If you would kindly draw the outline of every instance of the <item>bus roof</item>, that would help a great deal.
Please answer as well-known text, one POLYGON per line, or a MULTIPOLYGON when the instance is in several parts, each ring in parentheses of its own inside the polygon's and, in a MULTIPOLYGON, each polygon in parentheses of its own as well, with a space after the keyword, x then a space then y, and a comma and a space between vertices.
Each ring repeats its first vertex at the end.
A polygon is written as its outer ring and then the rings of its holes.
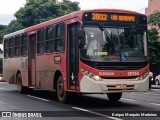
POLYGON ((125 13, 131 14, 144 15, 137 12, 127 10, 115 9, 92 9, 90 10, 82 10, 78 11, 68 14, 65 15, 57 18, 53 19, 50 20, 36 25, 26 28, 27 33, 28 32, 36 29, 50 25, 56 23, 65 21, 76 17, 82 18, 82 15, 86 12, 106 12, 125 13))
POLYGON ((24 33, 25 31, 25 29, 24 29, 17 31, 6 35, 5 34, 3 38, 5 38, 3 39, 11 37, 15 35, 24 33))
POLYGON ((121 13, 126 13, 131 14, 144 15, 137 12, 127 10, 115 9, 92 9, 90 10, 82 10, 78 11, 68 14, 65 15, 54 19, 52 19, 48 21, 32 26, 18 31, 5 35, 4 38, 6 38, 10 37, 14 35, 20 34, 25 32, 29 32, 43 27, 56 23, 58 23, 74 18, 79 17, 81 19, 83 14, 86 12, 106 12, 121 13))

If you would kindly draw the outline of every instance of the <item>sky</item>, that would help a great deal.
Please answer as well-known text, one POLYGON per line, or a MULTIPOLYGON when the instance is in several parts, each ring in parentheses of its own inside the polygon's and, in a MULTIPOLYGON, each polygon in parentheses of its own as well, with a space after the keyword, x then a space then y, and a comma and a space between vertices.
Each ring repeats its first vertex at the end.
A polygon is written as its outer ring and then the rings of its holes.
MULTIPOLYGON (((72 1, 76 1, 80 3, 79 5, 81 9, 90 9, 105 8, 122 9, 136 11, 141 13, 145 13, 145 8, 148 7, 148 0, 70 0, 72 1)), ((11 20, 15 19, 14 17, 14 13, 18 10, 25 5, 26 1, 27 0, 0 0, 0 24, 3 25, 8 25, 11 20)))

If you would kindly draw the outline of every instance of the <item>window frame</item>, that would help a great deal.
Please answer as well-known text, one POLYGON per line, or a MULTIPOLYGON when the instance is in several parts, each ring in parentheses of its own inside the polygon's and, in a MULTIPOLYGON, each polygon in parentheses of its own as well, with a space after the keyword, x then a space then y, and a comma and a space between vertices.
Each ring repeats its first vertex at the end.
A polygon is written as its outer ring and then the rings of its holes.
POLYGON ((54 42, 55 34, 55 30, 54 25, 50 25, 46 27, 45 32, 45 50, 46 54, 49 54, 54 53, 55 49, 55 43, 54 45, 55 41, 54 42), (52 28, 52 30, 51 34, 52 38, 51 39, 47 39, 47 35, 50 35, 48 34, 47 33, 47 28, 52 28), (50 42, 52 43, 52 49, 49 49, 49 52, 48 49, 47 43, 51 43, 50 42))
POLYGON ((20 45, 20 56, 22 57, 26 57, 28 54, 28 43, 27 38, 28 40, 27 36, 28 35, 24 33, 20 35, 20 42, 21 40, 20 45), (24 54, 22 54, 23 50, 23 47, 26 47, 26 53, 24 54), (23 37, 24 35, 24 39, 23 37), (26 42, 23 42, 24 41, 26 42))
POLYGON ((6 59, 9 58, 9 39, 8 38, 4 39, 4 59, 6 59), (8 42, 6 46, 6 42, 8 42), (8 55, 6 56, 6 54, 8 55), (7 53, 6 52, 7 51, 7 53), (8 53, 8 54, 7 53, 8 53))
POLYGON ((13 58, 15 55, 14 50, 15 52, 14 46, 15 48, 15 36, 12 36, 8 38, 9 44, 9 48, 8 46, 9 50, 9 56, 8 54, 9 58, 13 58), (11 42, 12 41, 14 42, 11 42))
POLYGON ((38 52, 36 52, 37 54, 38 55, 45 54, 45 28, 41 28, 37 30, 37 47, 36 51, 38 52), (41 44, 42 44, 43 49, 42 53, 40 50, 41 47, 38 46, 41 44), (41 34, 42 31, 42 35, 41 34), (40 34, 41 36, 39 36, 40 34), (40 38, 40 39, 39 40, 39 38, 40 38))
POLYGON ((60 23, 55 24, 54 29, 55 29, 55 33, 53 34, 55 34, 55 38, 54 39, 55 44, 54 47, 55 45, 54 51, 57 53, 64 53, 65 51, 65 42, 66 30, 66 26, 64 22, 60 23), (58 46, 57 41, 58 43, 61 39, 63 41, 63 45, 59 47, 63 47, 63 50, 58 51, 57 48, 57 44, 58 46), (62 31, 59 31, 63 33, 59 35, 61 36, 58 36, 58 33, 56 32, 58 32, 56 27, 59 26, 60 26, 62 31))
POLYGON ((19 34, 20 35, 15 35, 15 39, 14 52, 14 56, 16 57, 20 57, 21 53, 21 46, 20 48, 21 44, 21 35, 19 34), (19 50, 18 56, 16 53, 16 48, 20 49, 19 50), (19 43, 17 45, 16 40, 17 42, 16 38, 19 37, 19 43))

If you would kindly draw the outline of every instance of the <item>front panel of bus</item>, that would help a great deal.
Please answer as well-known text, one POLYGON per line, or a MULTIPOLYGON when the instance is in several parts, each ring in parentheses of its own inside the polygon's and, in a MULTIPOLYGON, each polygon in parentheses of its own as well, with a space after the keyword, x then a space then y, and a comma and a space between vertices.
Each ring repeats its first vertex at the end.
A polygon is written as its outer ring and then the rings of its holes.
POLYGON ((81 50, 80 54, 81 58, 80 67, 81 74, 80 89, 81 92, 96 93, 119 92, 128 91, 144 91, 148 90, 148 64, 149 56, 148 58, 147 37, 147 18, 143 15, 136 14, 116 13, 92 12, 87 12, 89 13, 84 13, 83 18, 83 22, 85 35, 83 45, 81 46, 81 50))

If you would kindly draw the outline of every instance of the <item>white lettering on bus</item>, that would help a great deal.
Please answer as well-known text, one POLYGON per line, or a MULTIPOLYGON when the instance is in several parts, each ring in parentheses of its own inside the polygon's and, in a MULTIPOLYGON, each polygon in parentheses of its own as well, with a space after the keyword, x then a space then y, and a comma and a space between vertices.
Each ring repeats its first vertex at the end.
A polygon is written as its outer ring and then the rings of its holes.
POLYGON ((128 72, 128 76, 138 76, 139 74, 139 72, 128 72))
POLYGON ((99 75, 103 75, 101 76, 108 75, 112 75, 113 77, 114 73, 115 72, 99 72, 99 75))

